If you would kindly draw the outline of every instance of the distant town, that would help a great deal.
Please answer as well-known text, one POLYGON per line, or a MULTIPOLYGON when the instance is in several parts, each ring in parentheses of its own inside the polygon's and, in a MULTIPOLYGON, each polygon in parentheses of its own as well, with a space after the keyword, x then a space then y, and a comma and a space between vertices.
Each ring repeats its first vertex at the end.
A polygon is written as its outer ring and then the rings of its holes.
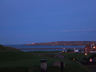
MULTIPOLYGON (((63 48, 55 48, 58 52, 58 49, 62 49, 62 52, 70 52, 81 53, 85 53, 86 56, 88 52, 89 53, 96 53, 96 41, 55 41, 57 42, 53 42, 39 43, 26 44, 24 45, 29 45, 27 46, 31 45, 30 46, 34 45, 32 46, 36 45, 40 45, 45 46, 43 45, 52 46, 70 46, 70 48, 67 47, 63 48), (78 46, 79 46, 79 47, 78 48, 78 46)), ((41 48, 42 49, 54 49, 52 48, 41 48)), ((35 48, 34 47, 34 49, 35 49, 35 48)), ((37 49, 37 48, 36 47, 36 49, 37 49)), ((39 49, 40 49, 40 48, 39 48, 39 49)))

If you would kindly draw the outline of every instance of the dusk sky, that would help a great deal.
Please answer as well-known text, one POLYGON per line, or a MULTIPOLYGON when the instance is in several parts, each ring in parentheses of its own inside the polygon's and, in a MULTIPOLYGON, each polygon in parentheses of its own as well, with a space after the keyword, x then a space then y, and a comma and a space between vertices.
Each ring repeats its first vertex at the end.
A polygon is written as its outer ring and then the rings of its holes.
POLYGON ((96 39, 96 0, 0 0, 0 44, 26 44, 34 42, 43 42, 60 41, 95 41, 96 39))

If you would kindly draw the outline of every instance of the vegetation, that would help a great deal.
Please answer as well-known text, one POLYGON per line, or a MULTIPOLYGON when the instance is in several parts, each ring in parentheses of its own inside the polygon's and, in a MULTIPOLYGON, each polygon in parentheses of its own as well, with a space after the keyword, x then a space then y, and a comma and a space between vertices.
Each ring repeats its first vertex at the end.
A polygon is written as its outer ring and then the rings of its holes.
POLYGON ((17 49, 9 47, 5 47, 2 45, 0 45, 0 52, 21 52, 17 49))
POLYGON ((81 54, 68 53, 58 54, 64 56, 64 58, 62 58, 56 57, 57 53, 57 52, 54 54, 50 54, 53 52, 49 53, 51 52, 46 52, 48 54, 45 54, 45 52, 36 52, 37 53, 33 52, 32 53, 30 52, 20 52, 19 50, 15 49, 14 49, 7 47, 0 46, 0 51, 1 49, 0 54, 0 72, 9 72, 7 71, 12 72, 27 72, 31 70, 33 72, 40 72, 40 59, 48 59, 47 63, 48 65, 48 72, 60 72, 60 67, 58 66, 54 66, 52 65, 56 62, 60 62, 61 60, 64 64, 64 72, 88 72, 88 70, 81 64, 80 64, 77 62, 71 59, 75 57, 76 58, 79 60, 79 59, 83 58, 83 56, 85 55, 81 54), (4 50, 5 48, 5 52, 4 50))
MULTIPOLYGON (((53 64, 54 62, 63 61, 65 66, 64 69, 64 71, 69 72, 75 72, 73 71, 82 72, 87 72, 85 68, 82 67, 82 66, 75 62, 66 58, 62 59, 58 58, 55 58, 53 55, 53 58, 51 54, 51 56, 49 55, 34 55, 30 53, 18 52, 5 52, 6 53, 4 53, 4 52, 0 53, 0 68, 2 68, 0 70, 4 69, 3 70, 7 69, 6 68, 10 71, 12 67, 12 70, 17 69, 15 70, 20 70, 20 72, 23 72, 24 69, 25 71, 29 69, 29 68, 33 68, 31 69, 36 70, 33 72, 39 72, 40 68, 40 59, 45 58, 46 58, 49 60, 47 61, 48 65, 48 71, 51 72, 53 71, 58 72, 60 71, 60 68, 58 66, 54 67, 53 64)), ((0 71, 1 72, 3 71, 0 71)))

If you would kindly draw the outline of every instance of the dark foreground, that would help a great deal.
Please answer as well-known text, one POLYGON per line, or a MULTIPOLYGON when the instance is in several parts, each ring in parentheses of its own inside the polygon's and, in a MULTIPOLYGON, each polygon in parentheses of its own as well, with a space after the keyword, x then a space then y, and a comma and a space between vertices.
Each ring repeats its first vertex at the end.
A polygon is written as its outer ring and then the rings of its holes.
POLYGON ((92 72, 96 72, 96 65, 85 65, 86 69, 87 67, 89 71, 92 72))
POLYGON ((56 52, 57 53, 53 52, 55 53, 49 52, 38 52, 34 53, 36 52, 33 53, 29 52, 31 53, 17 52, 0 52, 0 72, 39 72, 41 71, 40 66, 41 62, 40 61, 41 59, 45 59, 49 60, 47 62, 48 67, 47 65, 47 72, 60 72, 60 62, 63 62, 64 63, 63 72, 90 72, 88 69, 88 68, 81 64, 77 62, 78 61, 74 59, 78 58, 76 59, 81 60, 82 60, 84 56, 84 54, 70 53, 62 53, 58 52, 60 53, 56 52))

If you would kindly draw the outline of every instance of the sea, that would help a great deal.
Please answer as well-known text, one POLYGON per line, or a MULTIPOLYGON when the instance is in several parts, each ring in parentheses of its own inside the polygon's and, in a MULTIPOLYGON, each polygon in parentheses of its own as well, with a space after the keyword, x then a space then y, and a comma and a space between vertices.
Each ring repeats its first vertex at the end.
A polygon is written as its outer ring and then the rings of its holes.
POLYGON ((40 45, 7 45, 5 46, 10 47, 18 49, 25 52, 38 51, 66 51, 68 49, 74 49, 75 48, 79 50, 82 50, 86 47, 84 45, 80 46, 63 46, 65 45, 54 46, 40 45))

